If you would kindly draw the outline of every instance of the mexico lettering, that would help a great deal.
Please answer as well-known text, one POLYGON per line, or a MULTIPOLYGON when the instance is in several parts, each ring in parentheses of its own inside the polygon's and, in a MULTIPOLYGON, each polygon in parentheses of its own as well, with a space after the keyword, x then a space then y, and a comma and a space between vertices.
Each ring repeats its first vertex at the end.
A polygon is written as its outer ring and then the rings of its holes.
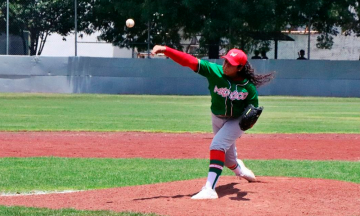
POLYGON ((230 100, 245 100, 248 95, 248 92, 241 92, 235 91, 231 92, 228 88, 218 88, 216 85, 213 91, 224 98, 229 97, 230 100))

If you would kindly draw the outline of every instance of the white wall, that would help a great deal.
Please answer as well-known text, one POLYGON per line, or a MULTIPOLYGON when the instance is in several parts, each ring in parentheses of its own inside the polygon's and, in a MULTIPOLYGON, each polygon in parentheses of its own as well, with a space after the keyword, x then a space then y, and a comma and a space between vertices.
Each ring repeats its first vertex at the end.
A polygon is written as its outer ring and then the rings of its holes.
MULTIPOLYGON (((77 51, 77 56, 101 57, 113 57, 113 48, 112 44, 105 43, 97 41, 97 34, 92 35, 84 35, 83 38, 78 38, 77 51)), ((41 56, 55 56, 60 57, 75 56, 75 38, 74 34, 65 37, 67 41, 63 41, 63 36, 57 34, 53 34, 48 37, 46 43, 41 56)))
MULTIPOLYGON (((331 50, 325 49, 319 49, 316 47, 317 39, 318 34, 312 34, 310 37, 310 59, 315 60, 359 60, 360 52, 360 37, 352 36, 348 36, 340 35, 334 38, 334 42, 333 46, 331 50)), ((307 59, 308 51, 308 35, 298 34, 288 34, 296 41, 280 41, 278 44, 278 59, 294 59, 298 58, 298 53, 301 49, 305 50, 305 56, 307 59)), ((272 43, 272 49, 266 54, 270 59, 274 59, 274 43, 272 43)), ((250 54, 251 57, 254 54, 250 54)))

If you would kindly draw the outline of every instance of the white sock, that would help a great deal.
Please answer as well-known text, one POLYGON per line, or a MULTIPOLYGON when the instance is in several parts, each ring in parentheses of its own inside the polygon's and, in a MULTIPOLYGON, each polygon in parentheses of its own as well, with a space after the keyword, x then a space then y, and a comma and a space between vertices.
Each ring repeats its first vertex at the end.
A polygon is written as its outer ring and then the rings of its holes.
POLYGON ((219 175, 217 173, 213 172, 208 172, 208 175, 206 185, 207 188, 211 188, 214 189, 216 185, 218 178, 219 175))
POLYGON ((238 163, 237 165, 234 169, 230 169, 236 174, 234 175, 240 175, 241 173, 240 166, 238 163))

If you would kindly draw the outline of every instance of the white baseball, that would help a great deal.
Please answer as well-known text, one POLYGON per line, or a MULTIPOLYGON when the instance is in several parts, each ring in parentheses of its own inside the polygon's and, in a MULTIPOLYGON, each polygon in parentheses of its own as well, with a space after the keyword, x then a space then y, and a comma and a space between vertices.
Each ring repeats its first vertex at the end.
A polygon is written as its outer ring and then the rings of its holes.
POLYGON ((132 19, 127 19, 126 21, 126 25, 128 28, 132 28, 135 24, 134 20, 132 19))

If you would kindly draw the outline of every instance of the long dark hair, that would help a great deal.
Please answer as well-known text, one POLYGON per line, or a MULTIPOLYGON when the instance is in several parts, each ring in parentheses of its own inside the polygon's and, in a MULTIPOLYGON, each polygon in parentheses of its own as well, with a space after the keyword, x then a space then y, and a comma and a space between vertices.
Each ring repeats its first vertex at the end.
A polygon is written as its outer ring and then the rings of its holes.
POLYGON ((238 75, 249 80, 251 82, 257 87, 261 86, 269 82, 274 78, 275 72, 271 72, 267 74, 256 74, 254 69, 250 64, 249 62, 246 62, 245 66, 243 67, 241 71, 238 72, 238 75))

